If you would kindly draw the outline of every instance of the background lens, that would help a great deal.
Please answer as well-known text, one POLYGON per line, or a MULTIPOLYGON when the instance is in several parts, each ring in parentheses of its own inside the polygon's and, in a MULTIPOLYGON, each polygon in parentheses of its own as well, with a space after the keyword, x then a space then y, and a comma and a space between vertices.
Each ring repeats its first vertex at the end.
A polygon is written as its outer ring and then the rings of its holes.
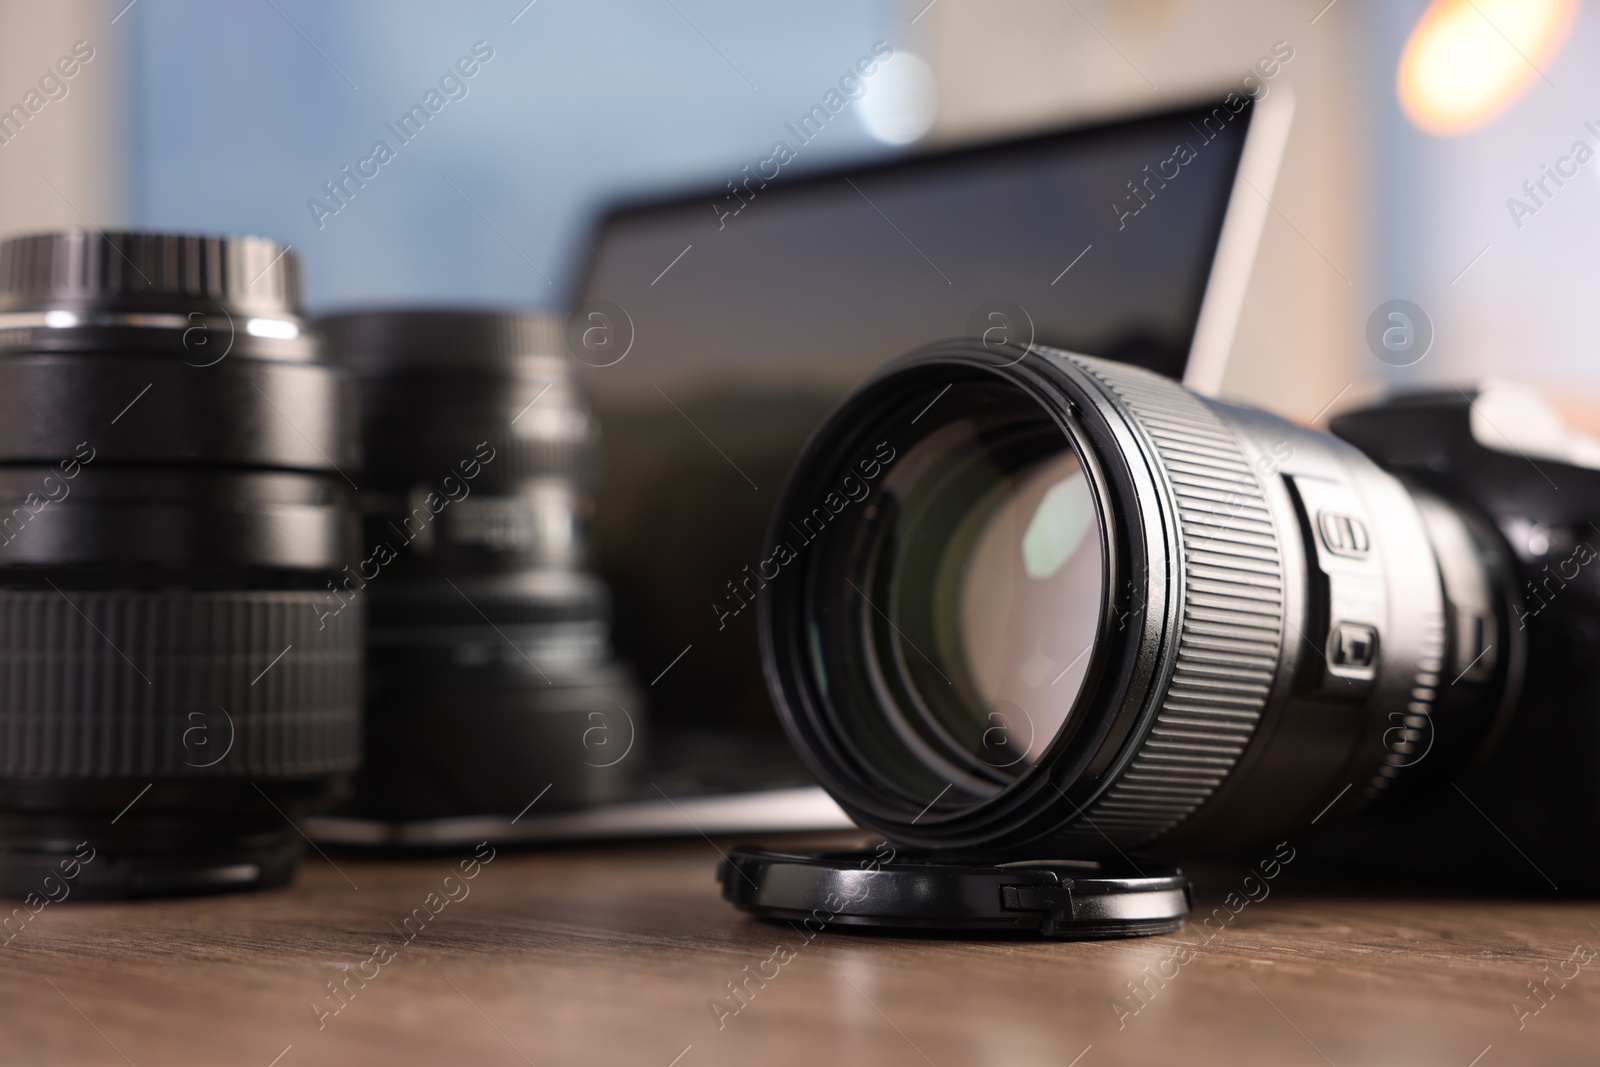
POLYGON ((73 892, 107 897, 269 887, 287 881, 302 842, 292 820, 342 798, 361 755, 362 604, 345 605, 333 591, 355 547, 358 462, 351 391, 301 319, 298 261, 289 250, 262 238, 66 230, 0 242, 0 739, 0 891, 24 897, 82 848, 90 855, 73 892))
POLYGON ((349 312, 320 321, 331 352, 355 372, 363 394, 362 437, 368 459, 362 503, 365 544, 360 576, 370 604, 367 759, 350 812, 375 818, 406 819, 521 811, 538 793, 542 809, 604 803, 628 796, 646 748, 644 711, 630 677, 611 654, 607 590, 586 565, 597 425, 563 346, 563 327, 558 319, 514 310, 441 310, 349 312))

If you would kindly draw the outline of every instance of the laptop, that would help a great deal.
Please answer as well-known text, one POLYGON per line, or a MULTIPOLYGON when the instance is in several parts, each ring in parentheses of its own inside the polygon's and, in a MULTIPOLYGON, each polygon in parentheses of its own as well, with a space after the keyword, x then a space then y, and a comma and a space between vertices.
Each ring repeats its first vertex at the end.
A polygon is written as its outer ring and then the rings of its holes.
POLYGON ((570 348, 584 364, 603 439, 594 521, 598 568, 614 593, 614 641, 646 693, 647 749, 635 800, 570 811, 539 811, 392 823, 323 816, 306 823, 315 840, 339 844, 404 847, 843 829, 853 825, 805 773, 781 735, 763 680, 753 611, 733 617, 716 606, 760 554, 767 522, 788 470, 810 433, 850 390, 885 361, 933 341, 961 335, 1057 347, 1146 366, 1209 396, 1220 386, 1290 125, 1293 104, 1286 86, 1254 100, 1223 94, 1165 111, 979 144, 935 148, 872 164, 800 173, 805 149, 788 130, 776 131, 785 148, 733 168, 720 185, 615 206, 600 216, 568 303, 570 348))

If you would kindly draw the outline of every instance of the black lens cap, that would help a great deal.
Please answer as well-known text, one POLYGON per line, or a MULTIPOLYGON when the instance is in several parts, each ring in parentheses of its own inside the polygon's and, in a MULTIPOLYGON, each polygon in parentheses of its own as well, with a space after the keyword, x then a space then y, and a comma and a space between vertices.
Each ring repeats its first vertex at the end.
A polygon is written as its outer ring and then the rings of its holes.
POLYGON ((1140 871, 1125 863, 1090 860, 1032 860, 997 862, 899 850, 885 841, 870 849, 837 852, 777 851, 742 845, 732 850, 717 872, 726 898, 741 910, 762 918, 804 923, 812 931, 832 926, 927 930, 975 934, 1019 934, 1066 940, 1127 938, 1176 932, 1191 906, 1190 884, 1179 867, 1149 866, 1140 871))

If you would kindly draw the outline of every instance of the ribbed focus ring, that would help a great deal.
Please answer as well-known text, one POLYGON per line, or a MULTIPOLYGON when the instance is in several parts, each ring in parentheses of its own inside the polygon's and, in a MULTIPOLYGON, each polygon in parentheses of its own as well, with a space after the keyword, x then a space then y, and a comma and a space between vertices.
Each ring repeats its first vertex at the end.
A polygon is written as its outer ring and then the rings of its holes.
POLYGON ((558 407, 567 397, 541 397, 530 414, 548 401, 552 407, 537 413, 541 421, 523 418, 530 428, 488 422, 480 417, 422 427, 399 420, 371 420, 365 429, 368 446, 366 469, 374 480, 393 485, 402 484, 431 470, 453 471, 464 461, 476 460, 495 484, 542 476, 571 478, 586 484, 593 478, 597 440, 594 424, 585 407, 558 407))
POLYGON ((179 304, 225 304, 257 310, 297 313, 300 293, 299 260, 277 243, 260 237, 226 237, 138 232, 74 231, 21 236, 0 243, 0 311, 93 303, 110 309, 132 299, 145 311, 172 301, 179 304))
POLYGON ((491 464, 497 481, 504 482, 536 477, 568 477, 585 486, 593 481, 596 464, 596 435, 581 428, 586 419, 584 412, 575 412, 571 414, 572 431, 565 436, 531 437, 518 435, 499 428, 485 434, 487 441, 495 450, 496 460, 491 464))
POLYGON ((1171 381, 1140 369, 1074 358, 1073 362, 1096 377, 1119 401, 1145 435, 1177 509, 1182 574, 1175 664, 1158 715, 1125 774, 1087 811, 1094 827, 1144 841, 1171 829, 1199 807, 1227 777, 1243 753, 1264 710, 1282 647, 1284 628, 1284 580, 1276 526, 1259 479, 1233 435, 1204 403, 1171 381))
POLYGON ((353 770, 360 758, 361 612, 359 601, 319 620, 324 594, 287 591, 41 591, 0 589, 0 778, 215 777, 300 778, 353 770))
POLYGON ((439 311, 420 310, 347 313, 324 318, 317 322, 331 354, 361 375, 370 377, 440 370, 538 376, 549 374, 547 362, 565 357, 566 345, 563 320, 556 316, 529 312, 439 311))
POLYGON ((544 476, 573 477, 586 482, 592 477, 597 437, 588 402, 567 349, 562 319, 534 312, 415 310, 346 313, 321 319, 316 323, 331 356, 356 373, 362 384, 365 414, 363 431, 370 476, 394 488, 447 469, 476 454, 477 443, 487 441, 496 455, 489 477, 497 483, 544 476), (417 411, 428 411, 429 418, 418 420, 417 411))

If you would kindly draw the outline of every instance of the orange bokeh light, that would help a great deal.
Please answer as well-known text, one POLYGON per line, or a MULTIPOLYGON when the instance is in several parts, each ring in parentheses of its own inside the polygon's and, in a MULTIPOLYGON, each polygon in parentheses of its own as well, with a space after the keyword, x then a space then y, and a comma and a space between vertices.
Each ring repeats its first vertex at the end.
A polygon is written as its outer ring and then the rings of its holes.
POLYGON ((1398 69, 1397 89, 1401 106, 1415 126, 1440 136, 1458 135, 1480 127, 1510 107, 1525 92, 1564 43, 1577 13, 1577 0, 1434 0, 1422 15, 1405 46, 1398 69))

